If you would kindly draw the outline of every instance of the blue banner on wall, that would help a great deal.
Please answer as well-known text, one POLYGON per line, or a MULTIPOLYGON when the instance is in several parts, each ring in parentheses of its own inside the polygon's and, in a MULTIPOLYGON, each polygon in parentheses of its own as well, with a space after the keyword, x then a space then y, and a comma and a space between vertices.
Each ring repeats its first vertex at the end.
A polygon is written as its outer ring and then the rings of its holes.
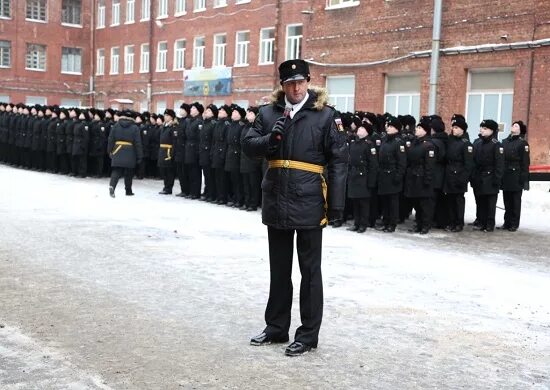
POLYGON ((219 67, 217 68, 210 68, 190 69, 184 71, 184 81, 183 96, 226 96, 232 93, 232 67, 219 67))

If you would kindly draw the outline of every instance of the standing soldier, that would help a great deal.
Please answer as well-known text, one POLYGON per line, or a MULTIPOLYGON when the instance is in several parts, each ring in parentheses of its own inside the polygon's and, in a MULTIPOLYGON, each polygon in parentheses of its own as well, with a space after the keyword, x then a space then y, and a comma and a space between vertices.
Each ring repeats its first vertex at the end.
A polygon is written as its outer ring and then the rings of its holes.
POLYGON ((149 126, 150 138, 149 140, 150 144, 150 156, 147 162, 147 176, 153 178, 158 178, 158 158, 160 146, 160 133, 161 127, 157 123, 157 114, 151 112, 150 117, 150 128, 149 126))
POLYGON ((138 179, 143 179, 146 175, 146 170, 147 162, 150 157, 150 139, 151 135, 150 128, 150 116, 149 112, 144 112, 136 117, 136 124, 139 120, 139 126, 142 143, 143 153, 143 158, 137 169, 137 175, 138 179))
POLYGON ((75 126, 79 116, 80 110, 76 108, 71 108, 69 111, 69 118, 67 121, 65 128, 66 152, 67 156, 68 168, 69 166, 68 172, 69 176, 75 176, 73 165, 73 160, 72 156, 74 136, 74 126, 75 126))
POLYGON ((212 162, 213 134, 216 123, 218 109, 215 105, 211 104, 205 108, 203 119, 203 126, 200 133, 199 150, 199 164, 201 168, 205 183, 204 190, 204 197, 201 197, 201 200, 205 200, 209 202, 215 201, 216 197, 216 189, 214 171, 212 167, 211 168, 212 162))
POLYGON ((363 123, 357 128, 356 135, 349 141, 349 152, 350 156, 347 187, 347 195, 352 201, 353 205, 354 223, 353 227, 347 229, 359 233, 365 232, 370 223, 370 201, 371 197, 376 196, 376 183, 378 172, 378 164, 377 151, 374 143, 367 137, 368 133, 367 127, 371 126, 367 123, 363 123))
POLYGON ((431 125, 431 141, 435 147, 435 155, 434 178, 433 186, 434 190, 434 216, 435 227, 439 229, 446 229, 449 223, 448 218, 448 210, 446 202, 446 197, 443 191, 444 178, 445 172, 447 147, 448 141, 448 135, 445 131, 445 125, 439 116, 432 116, 431 125))
POLYGON ((199 199, 201 195, 202 180, 201 169, 199 163, 199 154, 200 132, 202 131, 203 123, 202 115, 204 111, 204 107, 199 102, 194 102, 190 107, 190 111, 189 116, 186 122, 185 131, 185 158, 184 156, 185 169, 188 173, 189 181, 189 199, 199 199))
POLYGON ((399 195, 403 188, 403 181, 407 165, 406 152, 406 147, 402 142, 399 136, 402 126, 401 122, 395 117, 390 116, 386 124, 386 135, 383 140, 379 150, 379 165, 378 188, 378 193, 381 197, 383 213, 383 226, 377 229, 385 232, 392 233, 395 231, 398 220, 399 208, 399 195))
POLYGON ((412 206, 416 212, 416 226, 408 231, 415 233, 426 234, 430 231, 433 217, 434 205, 433 195, 434 177, 435 155, 434 145, 429 141, 430 124, 422 121, 416 126, 415 137, 411 145, 407 150, 407 165, 404 194, 406 198, 410 200, 412 206))
POLYGON ((180 197, 189 197, 190 189, 190 183, 189 172, 187 169, 185 162, 185 154, 186 130, 188 123, 188 118, 190 110, 190 104, 182 103, 179 109, 177 118, 174 119, 175 134, 173 154, 173 163, 175 167, 175 172, 180 185, 180 192, 175 196, 180 197))
MULTIPOLYGON (((262 169, 262 159, 248 157, 245 153, 241 153, 240 168, 240 172, 243 180, 244 200, 244 204, 241 208, 247 211, 256 211, 260 204, 262 169)), ((258 107, 248 107, 246 114, 246 118, 245 125, 241 134, 241 142, 242 142, 254 124, 258 111, 258 107)))
POLYGON ((109 135, 108 144, 108 148, 111 158, 111 175, 109 191, 111 197, 115 198, 115 191, 119 178, 124 176, 125 191, 127 196, 133 196, 132 187, 132 181, 134 174, 135 167, 141 162, 143 155, 141 140, 139 129, 135 123, 135 115, 130 109, 122 112, 117 123, 113 126, 109 135))
POLYGON ((214 144, 212 152, 212 167, 215 172, 215 178, 217 194, 217 204, 226 204, 228 199, 226 174, 225 169, 225 162, 227 147, 227 134, 230 122, 227 120, 231 114, 231 108, 227 105, 223 105, 218 112, 218 120, 214 128, 213 135, 213 140, 214 144))
POLYGON ((87 110, 81 110, 73 128, 73 142, 71 156, 72 154, 72 172, 74 176, 78 176, 82 178, 85 178, 87 174, 87 165, 90 127, 88 121, 87 110))
POLYGON ((66 152, 66 128, 69 114, 67 110, 63 108, 60 112, 59 116, 60 120, 56 130, 56 151, 58 163, 58 173, 64 174, 68 173, 69 166, 68 161, 68 156, 66 152))
POLYGON ((165 195, 172 194, 175 177, 174 158, 174 147, 178 131, 174 121, 175 119, 175 112, 171 109, 167 109, 164 111, 164 115, 157 115, 157 123, 160 127, 160 143, 158 159, 158 164, 160 175, 163 180, 164 186, 162 190, 158 194, 165 195))
POLYGON ((40 152, 42 136, 42 132, 44 120, 44 109, 38 105, 33 108, 33 116, 32 127, 31 131, 32 135, 30 158, 31 162, 30 166, 32 170, 39 170, 41 165, 40 156, 40 152))
POLYGON ((502 182, 503 197, 505 206, 504 223, 501 228, 514 232, 519 228, 521 209, 522 192, 529 189, 529 168, 530 162, 529 145, 524 138, 527 132, 527 126, 521 121, 517 121, 513 123, 510 134, 502 143, 504 151, 504 176, 502 182))
POLYGON ((334 121, 335 110, 327 105, 327 91, 307 88, 310 78, 308 64, 302 60, 288 60, 279 65, 281 88, 274 95, 273 103, 262 107, 254 126, 244 139, 243 148, 251 158, 266 157, 270 162, 262 184, 263 194, 262 218, 268 229, 271 280, 269 297, 265 314, 266 328, 262 333, 251 339, 251 345, 265 345, 274 342, 287 342, 291 320, 292 288, 291 272, 293 260, 294 238, 296 233, 297 252, 302 276, 300 291, 300 310, 302 325, 296 330, 295 339, 285 350, 287 356, 299 356, 317 347, 323 307, 323 291, 321 269, 322 229, 329 222, 326 213, 329 209, 329 218, 340 215, 344 208, 348 150, 342 126, 334 121), (328 180, 324 178, 325 167, 328 174, 328 180))
POLYGON ((444 183, 444 191, 447 197, 447 201, 449 213, 449 226, 447 230, 453 232, 459 232, 463 230, 464 224, 465 201, 464 194, 468 189, 468 183, 470 179, 474 165, 473 156, 473 147, 469 140, 469 136, 467 132, 468 125, 462 115, 454 115, 451 124, 451 135, 448 140, 447 157, 447 162, 444 183))
POLYGON ((225 164, 225 170, 230 176, 232 199, 233 200, 226 205, 238 208, 242 207, 244 203, 243 184, 241 178, 240 168, 241 142, 241 136, 244 126, 244 122, 242 121, 246 115, 246 111, 237 105, 234 104, 231 115, 231 123, 228 130, 227 137, 227 148, 225 164))
POLYGON ((102 177, 104 166, 104 158, 107 148, 107 139, 106 124, 104 121, 104 112, 96 108, 93 112, 93 119, 90 125, 89 138, 90 171, 93 177, 102 177))
POLYGON ((475 167, 473 175, 473 183, 478 195, 480 217, 478 226, 474 226, 474 230, 478 230, 486 232, 494 232, 495 224, 496 204, 501 183, 504 172, 504 150, 497 138, 498 129, 498 125, 494 120, 486 119, 481 122, 480 129, 482 141, 474 145, 474 161, 475 167))
POLYGON ((48 124, 47 131, 46 159, 46 167, 48 172, 55 173, 57 172, 57 166, 56 143, 56 131, 60 123, 59 116, 60 111, 59 107, 54 106, 51 110, 51 119, 48 124))

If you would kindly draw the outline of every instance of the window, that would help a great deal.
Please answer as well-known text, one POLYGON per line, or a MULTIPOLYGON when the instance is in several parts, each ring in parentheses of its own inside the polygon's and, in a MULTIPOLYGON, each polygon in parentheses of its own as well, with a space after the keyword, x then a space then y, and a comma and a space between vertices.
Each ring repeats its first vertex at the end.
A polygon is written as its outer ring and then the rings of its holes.
POLYGON ((194 0, 194 12, 197 12, 206 10, 206 0, 194 0))
POLYGON ((11 43, 10 41, 0 40, 0 67, 3 68, 10 67, 11 65, 11 43))
POLYGON ((156 104, 156 112, 159 114, 163 114, 167 106, 166 101, 158 101, 156 104))
POLYGON ((36 96, 27 96, 26 99, 25 104, 29 106, 36 105, 45 105, 47 104, 47 100, 46 97, 36 96))
POLYGON ((274 60, 274 52, 275 32, 275 28, 262 28, 260 31, 260 59, 259 64, 273 64, 274 60))
POLYGON ((104 75, 105 69, 105 49, 102 48, 97 50, 97 57, 96 62, 97 60, 96 69, 96 75, 104 75))
POLYGON ((129 74, 134 72, 134 46, 132 45, 126 45, 124 51, 125 49, 125 57, 124 55, 125 60, 124 65, 124 72, 125 74, 129 74))
POLYGON ((158 5, 159 6, 158 11, 158 18, 166 18, 168 15, 168 0, 159 0, 158 5))
POLYGON ((176 40, 174 44, 174 70, 184 70, 185 66, 185 53, 186 41, 183 39, 179 39, 181 40, 176 40))
POLYGON ((110 70, 110 74, 114 75, 119 73, 119 49, 118 47, 114 47, 112 48, 111 49, 111 55, 110 70))
POLYGON ((99 0, 98 2, 97 21, 97 28, 104 28, 105 26, 106 13, 105 12, 105 0, 99 0))
POLYGON ((12 0, 0 0, 0 18, 10 18, 11 16, 11 12, 10 1, 12 0))
POLYGON ((286 60, 292 59, 296 59, 300 58, 301 54, 302 29, 302 25, 289 25, 287 27, 286 50, 286 60))
POLYGON ((151 0, 142 0, 141 5, 142 3, 141 14, 141 21, 145 21, 150 19, 150 14, 151 0))
POLYGON ((66 98, 62 98, 60 102, 60 106, 63 107, 81 107, 81 101, 77 99, 66 98))
POLYGON ((214 0, 214 8, 227 6, 227 0, 214 0))
POLYGON ((112 16, 111 22, 111 26, 115 26, 120 24, 120 0, 112 0, 112 13, 111 18, 112 16))
POLYGON ((418 119, 420 115, 420 95, 421 79, 419 75, 387 75, 386 80, 385 111, 393 115, 411 115, 418 119))
POLYGON ((226 39, 226 34, 215 34, 214 37, 214 49, 213 66, 225 66, 226 39))
POLYGON ((46 46, 37 44, 27 44, 26 57, 26 69, 33 70, 39 70, 43 71, 46 70, 46 46))
POLYGON ((241 4, 248 3, 252 0, 236 0, 236 4, 241 4))
POLYGON ((354 112, 355 88, 355 76, 328 76, 326 84, 329 96, 329 101, 331 105, 335 106, 335 108, 341 112, 354 112))
POLYGON ((248 51, 250 40, 250 35, 248 31, 241 31, 236 33, 236 43, 235 66, 244 66, 248 65, 248 51))
POLYGON ((195 37, 194 42, 193 63, 193 67, 204 67, 204 60, 205 42, 205 38, 203 37, 195 37))
POLYGON ((233 103, 239 106, 244 108, 246 110, 249 106, 249 101, 247 100, 234 100, 233 103))
POLYGON ((75 73, 80 74, 82 70, 81 68, 82 58, 82 50, 78 48, 70 48, 62 47, 62 54, 61 73, 75 73))
POLYGON ((77 25, 81 25, 81 0, 63 0, 62 5, 62 23, 67 24, 77 25))
POLYGON ((175 0, 175 15, 182 15, 186 13, 186 1, 184 0, 175 0))
MULTIPOLYGON (((514 85, 515 79, 515 75, 513 70, 503 69, 504 70, 482 71, 473 70, 469 72, 469 76, 466 109, 466 117, 468 122, 476 126, 484 119, 492 119, 499 123, 499 138, 502 139, 508 136, 512 122, 514 85)), ((475 137, 477 132, 473 131, 470 135, 475 137)))
POLYGON ((143 73, 149 72, 150 52, 149 44, 147 43, 146 43, 141 45, 140 64, 140 72, 143 73))
POLYGON ((0 95, 0 101, 5 102, 11 102, 10 96, 8 95, 0 95))
POLYGON ((135 19, 135 0, 127 0, 126 13, 126 22, 127 24, 134 23, 135 19))
POLYGON ((346 7, 358 6, 361 2, 357 0, 327 0, 326 3, 326 8, 329 9, 345 8, 346 7))
POLYGON ((166 41, 163 41, 158 43, 157 64, 157 69, 156 67, 157 72, 162 72, 167 70, 167 56, 168 46, 166 41))
POLYGON ((47 13, 46 14, 47 4, 47 0, 27 0, 26 5, 26 19, 30 20, 39 21, 46 21, 47 13))

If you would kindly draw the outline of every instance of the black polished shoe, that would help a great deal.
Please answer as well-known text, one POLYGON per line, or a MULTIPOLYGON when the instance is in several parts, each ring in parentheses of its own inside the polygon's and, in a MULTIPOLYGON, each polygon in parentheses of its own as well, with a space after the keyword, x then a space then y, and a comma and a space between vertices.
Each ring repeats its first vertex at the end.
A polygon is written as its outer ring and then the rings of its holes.
POLYGON ((255 211, 257 211, 257 207, 256 207, 251 206, 247 208, 246 211, 250 212, 255 211))
POLYGON ((518 228, 516 227, 509 227, 507 230, 511 232, 513 232, 517 231, 518 228))
POLYGON ((484 231, 486 228, 484 226, 478 225, 474 225, 473 228, 474 231, 484 231))
POLYGON ((422 228, 420 232, 421 235, 425 235, 429 233, 429 229, 427 228, 422 228))
POLYGON ((281 343, 288 342, 289 338, 288 335, 284 336, 277 337, 273 337, 268 335, 264 332, 263 332, 258 335, 252 338, 251 337, 250 343, 251 345, 256 346, 268 345, 274 343, 281 343))
POLYGON ((473 222, 467 224, 470 226, 475 226, 479 225, 479 222, 476 218, 473 222))
POLYGON ((172 194, 172 191, 168 191, 164 189, 158 193, 162 195, 167 195, 172 194))
POLYGON ((109 189, 109 193, 112 198, 115 198, 115 191, 114 187, 110 186, 109 189))
POLYGON ((359 226, 359 228, 355 231, 358 233, 363 233, 368 229, 364 226, 359 226))
POLYGON ((248 207, 247 206, 243 204, 243 206, 242 204, 239 208, 239 210, 244 210, 242 211, 247 210, 248 207))
POLYGON ((333 222, 332 227, 334 228, 338 228, 342 226, 343 224, 344 223, 340 220, 336 220, 334 221, 333 222))
POLYGON ((453 232, 459 232, 463 231, 463 226, 459 225, 457 226, 456 226, 450 231, 453 232))
POLYGON ((419 233, 421 232, 421 228, 419 226, 415 226, 408 230, 409 233, 419 233))
POLYGON ((136 195, 132 192, 126 192, 126 196, 133 196, 136 195))
POLYGON ((353 231, 354 232, 358 230, 359 228, 359 226, 357 225, 355 225, 346 229, 349 231, 353 231))
POLYGON ((382 232, 386 230, 389 227, 385 225, 377 225, 376 227, 375 225, 375 230, 379 231, 383 231, 382 232))
POLYGON ((182 192, 179 193, 174 196, 179 197, 183 197, 186 195, 182 192))
POLYGON ((382 231, 387 233, 391 233, 395 232, 396 228, 395 226, 389 226, 387 227, 382 231))
POLYGON ((288 356, 299 356, 311 351, 312 347, 308 345, 298 341, 295 341, 289 345, 285 350, 285 355, 288 356))
POLYGON ((503 225, 496 228, 496 229, 501 230, 507 230, 511 227, 509 225, 505 223, 504 225, 503 223, 503 225))

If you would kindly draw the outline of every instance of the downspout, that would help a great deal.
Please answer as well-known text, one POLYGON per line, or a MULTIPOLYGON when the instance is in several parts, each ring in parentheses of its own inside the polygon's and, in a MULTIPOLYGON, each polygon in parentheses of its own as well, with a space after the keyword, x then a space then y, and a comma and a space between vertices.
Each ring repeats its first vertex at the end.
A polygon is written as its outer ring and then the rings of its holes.
POLYGON ((153 17, 154 17, 153 13, 154 9, 153 5, 154 1, 150 1, 149 20, 148 32, 149 44, 149 65, 148 80, 146 90, 147 108, 149 112, 152 112, 152 96, 153 66, 153 22, 154 24, 153 17))
POLYGON ((273 76, 273 89, 275 90, 279 88, 279 77, 278 73, 279 53, 278 46, 279 48, 279 40, 281 25, 281 20, 282 0, 276 0, 275 19, 275 32, 274 53, 273 76))
MULTIPOLYGON (((532 86, 533 82, 534 68, 535 52, 536 48, 532 48, 531 53, 529 67, 528 95, 527 100, 527 111, 525 121, 527 126, 529 126, 531 106, 532 94, 532 86)), ((537 22, 536 17, 537 16, 533 15, 534 18, 533 23, 533 28, 532 41, 534 41, 536 36, 537 22)))
POLYGON ((90 72, 89 83, 90 103, 90 107, 95 107, 95 77, 94 79, 95 71, 95 59, 96 54, 95 39, 95 20, 96 16, 95 11, 95 0, 90 0, 91 10, 91 24, 90 28, 91 38, 91 48, 92 48, 90 56, 90 72))
POLYGON ((439 68, 440 46, 441 33, 442 13, 442 0, 434 0, 434 14, 433 29, 432 48, 430 74, 430 83, 429 104, 428 111, 430 115, 437 113, 437 92, 439 68))

